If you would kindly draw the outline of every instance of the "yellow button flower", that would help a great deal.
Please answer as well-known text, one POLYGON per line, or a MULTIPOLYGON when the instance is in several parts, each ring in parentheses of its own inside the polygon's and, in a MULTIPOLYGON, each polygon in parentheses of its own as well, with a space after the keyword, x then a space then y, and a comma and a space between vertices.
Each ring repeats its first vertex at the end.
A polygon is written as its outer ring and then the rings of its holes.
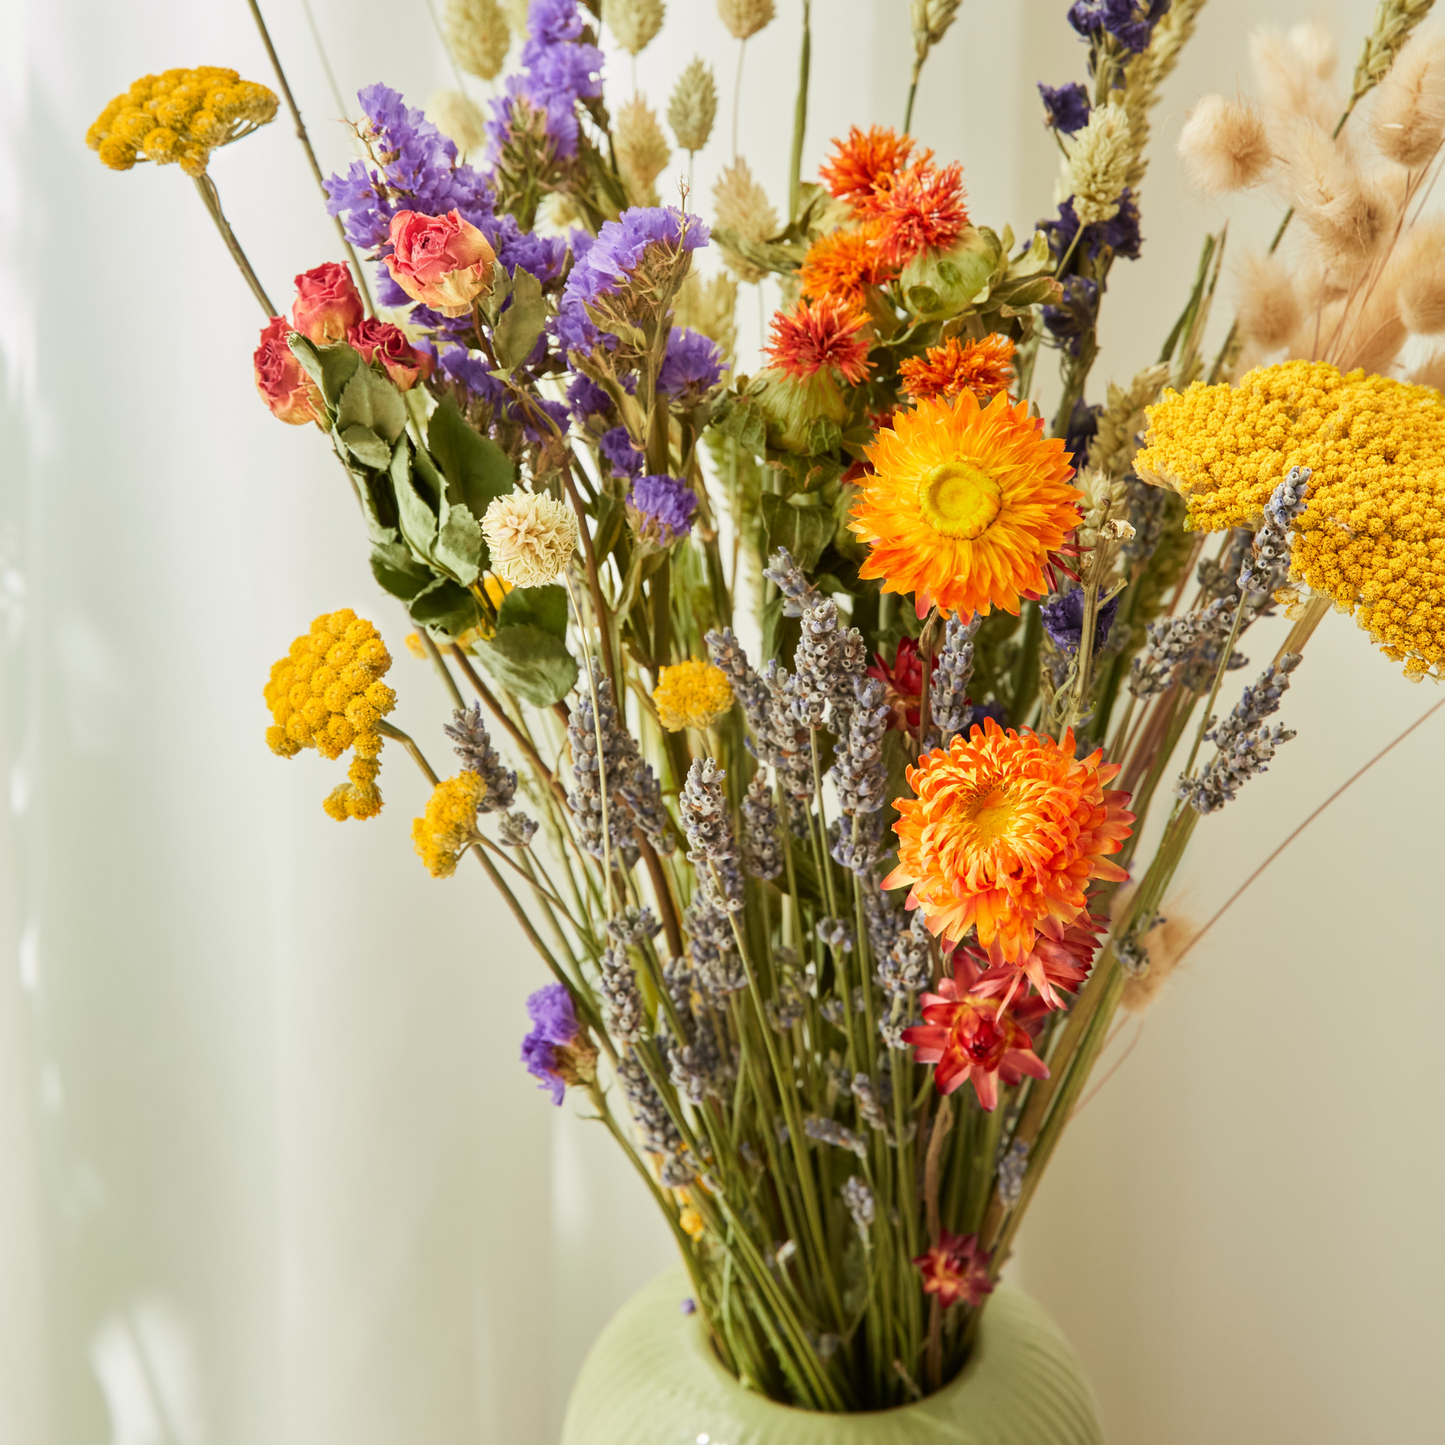
POLYGON ((273 119, 279 104, 276 95, 263 85, 243 80, 235 70, 213 67, 177 69, 143 77, 109 103, 89 129, 85 140, 108 168, 125 171, 139 162, 179 163, 183 171, 196 178, 205 173, 211 150, 234 142, 273 119))
POLYGON ((414 820, 412 833, 415 850, 435 878, 452 876, 462 854, 479 836, 476 824, 479 809, 487 790, 485 781, 478 772, 465 771, 438 784, 426 806, 424 816, 414 820))
POLYGON ((382 798, 375 784, 382 741, 377 723, 396 706, 396 693, 381 680, 392 660, 374 625, 347 608, 316 618, 309 632, 295 639, 287 655, 274 664, 263 695, 275 721, 266 734, 268 744, 279 756, 290 757, 312 747, 331 760, 350 748, 354 755, 347 782, 332 791, 323 806, 336 819, 372 817, 381 810, 382 798))
POLYGON ((661 724, 669 731, 679 731, 689 728, 705 729, 728 711, 733 702, 733 692, 726 676, 719 668, 700 660, 691 659, 663 669, 653 695, 661 724))

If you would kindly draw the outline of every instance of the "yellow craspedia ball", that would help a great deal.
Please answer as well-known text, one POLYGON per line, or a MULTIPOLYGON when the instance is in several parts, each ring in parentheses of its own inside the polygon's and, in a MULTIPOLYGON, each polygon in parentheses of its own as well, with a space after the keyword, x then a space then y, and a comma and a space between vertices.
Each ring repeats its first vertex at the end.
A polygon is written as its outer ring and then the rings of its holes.
POLYGON ((211 151, 238 139, 274 118, 278 104, 277 96, 263 85, 241 80, 237 71, 216 67, 168 70, 161 75, 143 77, 110 101, 87 132, 86 143, 110 169, 127 170, 143 159, 160 164, 178 163, 185 172, 195 177, 205 173, 211 151))
POLYGON ((1150 428, 1134 463, 1141 477, 1178 489, 1188 501, 1190 528, 1211 531, 1257 523, 1272 492, 1295 465, 1311 469, 1306 509, 1298 522, 1290 575, 1352 613, 1391 659, 1404 663, 1406 676, 1417 678, 1445 663, 1445 404, 1439 391, 1357 371, 1342 375, 1329 364, 1296 360, 1254 369, 1234 385, 1194 385, 1182 393, 1170 391, 1148 413, 1150 428))
POLYGON ((477 838, 476 819, 487 790, 485 780, 476 772, 464 771, 438 784, 427 804, 424 816, 414 820, 412 834, 415 849, 434 878, 452 876, 462 854, 477 838))
POLYGON ((308 633, 294 639, 286 656, 273 664, 263 695, 274 720, 265 737, 273 752, 288 758, 308 747, 333 760, 349 748, 355 753, 347 783, 337 787, 325 802, 326 811, 337 819, 373 817, 381 809, 381 794, 375 785, 382 740, 377 724, 396 707, 396 693, 381 680, 392 660, 374 625, 347 608, 315 618, 308 633))
POLYGON ((733 693, 726 675, 714 665, 695 659, 691 659, 663 669, 653 696, 661 723, 668 731, 679 731, 688 728, 705 729, 728 711, 733 702, 733 693))

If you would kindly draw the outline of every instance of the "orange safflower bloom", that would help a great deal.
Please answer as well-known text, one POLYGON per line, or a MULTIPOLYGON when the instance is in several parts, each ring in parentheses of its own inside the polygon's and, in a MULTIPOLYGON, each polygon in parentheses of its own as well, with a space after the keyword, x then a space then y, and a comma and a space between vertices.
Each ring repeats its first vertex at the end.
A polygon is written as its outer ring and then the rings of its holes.
POLYGON ((908 906, 922 909, 930 931, 952 945, 976 927, 978 944, 993 965, 1021 964, 1041 937, 1063 942, 1071 925, 1087 920, 1086 891, 1092 879, 1126 881, 1128 874, 1108 860, 1129 836, 1134 815, 1127 810, 1128 794, 1103 787, 1119 773, 1119 765, 1102 763, 1102 748, 1077 761, 1072 730, 1059 742, 1029 731, 1004 730, 988 717, 984 725, 925 755, 906 775, 915 797, 897 800, 898 867, 883 881, 885 889, 910 885, 908 906))
MULTIPOLYGON (((908 165, 915 143, 910 136, 900 135, 889 126, 872 126, 865 132, 855 126, 850 128, 847 140, 833 140, 834 156, 819 169, 820 178, 835 198, 856 200, 872 193, 881 182, 894 176, 908 165)), ((933 154, 926 150, 920 159, 926 162, 933 154)))
POLYGON ((771 325, 772 336, 768 354, 771 363, 795 379, 806 380, 825 368, 837 369, 851 386, 864 380, 870 367, 868 338, 859 334, 867 319, 866 315, 852 303, 836 298, 826 297, 813 301, 802 300, 792 310, 775 312, 771 325))
POLYGON ((958 337, 951 337, 941 345, 929 347, 922 358, 907 358, 900 363, 899 371, 904 388, 915 402, 934 397, 954 397, 968 389, 982 402, 1007 389, 1013 378, 1014 342, 1005 335, 992 334, 980 340, 960 344, 958 337))
POLYGON ((892 278, 892 273, 881 265, 878 246, 881 228, 876 222, 857 229, 835 231, 821 237, 809 248, 800 271, 803 296, 810 299, 834 297, 862 306, 865 285, 881 283, 892 278))
POLYGON ((961 178, 961 166, 956 162, 940 170, 925 160, 894 177, 884 179, 874 191, 854 202, 860 217, 880 221, 882 228, 879 250, 882 263, 899 271, 925 250, 946 250, 957 241, 968 221, 961 178))
POLYGON ((1043 568, 1080 520, 1076 505, 1082 494, 1068 483, 1072 472, 1062 440, 1044 438, 1041 421, 1030 416, 1026 401, 1013 408, 1003 396, 983 407, 970 391, 951 402, 935 397, 894 413, 891 428, 878 431, 865 453, 875 471, 866 477, 849 526, 872 550, 859 572, 862 579, 884 578, 883 591, 914 594, 918 616, 926 616, 930 606, 966 617, 996 607, 1017 615, 1021 598, 1039 598, 1048 587, 1043 568))

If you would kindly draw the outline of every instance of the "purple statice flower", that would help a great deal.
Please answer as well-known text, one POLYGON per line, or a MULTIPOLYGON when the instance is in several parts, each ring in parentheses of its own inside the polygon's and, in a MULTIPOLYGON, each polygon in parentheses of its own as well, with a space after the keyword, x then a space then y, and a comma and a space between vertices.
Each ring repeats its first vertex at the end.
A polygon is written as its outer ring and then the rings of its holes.
POLYGON ((645 459, 642 451, 635 446, 625 426, 619 425, 604 433, 598 443, 600 453, 609 464, 616 475, 636 478, 641 475, 645 459))
MULTIPOLYGON (((434 216, 455 210, 473 224, 484 229, 493 217, 493 194, 485 175, 457 161, 456 146, 416 109, 408 107, 400 93, 376 83, 357 93, 365 118, 361 130, 383 167, 379 172, 358 159, 345 173, 332 175, 326 183, 328 212, 341 217, 349 240, 358 247, 374 250, 388 243, 392 215, 407 209, 434 216)), ((410 300, 397 289, 404 305, 410 300)))
POLYGON ((1068 12, 1068 21, 1080 36, 1094 41, 1104 34, 1111 36, 1128 51, 1137 54, 1143 52, 1149 45, 1154 28, 1169 10, 1171 0, 1075 0, 1068 12))
POLYGON ((595 242, 596 238, 592 233, 581 227, 573 227, 569 230, 567 241, 575 262, 582 260, 595 242))
POLYGON ((567 394, 568 402, 574 416, 580 421, 591 415, 607 416, 614 410, 611 398, 605 390, 584 374, 576 373, 568 385, 567 394))
POLYGON ((687 328, 674 327, 670 333, 665 358, 657 379, 657 391, 667 394, 682 405, 694 404, 721 379, 723 364, 721 349, 711 338, 687 328))
MULTIPOLYGON (((1140 219, 1137 202, 1130 188, 1125 188, 1120 197, 1119 210, 1113 218, 1086 227, 1080 244, 1090 258, 1096 257, 1103 246, 1109 246, 1117 258, 1134 259, 1139 258, 1141 244, 1140 219)), ((1071 197, 1061 203, 1058 216, 1039 222, 1039 228, 1045 232, 1054 255, 1061 258, 1068 252, 1080 227, 1071 197)))
POLYGON ((550 1092, 555 1105, 562 1105, 566 1086, 558 1068, 555 1047, 570 1045, 580 1030, 569 992, 562 984, 552 983, 528 996, 527 1008, 534 1026, 522 1042, 521 1060, 532 1075, 541 1081, 540 1086, 550 1092))
POLYGON ((690 532, 693 514, 697 505, 696 496, 685 482, 667 475, 646 475, 638 478, 626 499, 629 520, 638 539, 666 546, 690 532))
POLYGON ((530 441, 545 442, 554 436, 552 427, 543 417, 549 417, 565 436, 569 428, 572 416, 566 403, 533 397, 529 406, 522 406, 500 380, 490 374, 489 365, 480 355, 468 352, 463 346, 453 346, 441 352, 440 369, 450 379, 458 384, 474 398, 483 401, 493 408, 498 420, 519 422, 530 441))
POLYGON ((522 229, 514 216, 506 214, 481 227, 495 251, 497 259, 510 276, 520 267, 542 282, 554 280, 561 276, 565 263, 568 244, 561 237, 544 237, 522 229))
MULTIPOLYGON (((1077 588, 1067 593, 1049 598, 1041 604, 1040 615, 1045 630, 1058 648, 1066 654, 1077 653, 1082 639, 1085 599, 1084 590, 1077 588)), ((1101 652, 1108 638, 1118 607, 1119 599, 1117 595, 1097 609, 1093 650, 1096 654, 1101 652)))
POLYGON ((583 43, 584 24, 575 0, 533 0, 529 13, 528 37, 520 55, 526 73, 509 77, 504 94, 492 102, 492 119, 488 126, 494 159, 510 137, 519 103, 545 116, 545 129, 558 157, 566 159, 576 154, 579 132, 576 108, 577 101, 601 97, 603 55, 595 45, 583 43))
POLYGON ((1087 124, 1091 109, 1085 88, 1079 83, 1068 83, 1059 87, 1051 87, 1039 82, 1037 87, 1044 103, 1047 125, 1063 134, 1073 134, 1087 124))
POLYGON ((441 354, 440 367, 442 372, 472 395, 494 407, 501 407, 506 399, 506 387, 501 381, 491 375, 489 366, 480 355, 468 352, 463 346, 447 347, 441 354))
POLYGON ((1059 346, 1073 355, 1078 355, 1082 337, 1094 326, 1099 296, 1099 283, 1085 277, 1071 276, 1063 281, 1063 295, 1058 305, 1044 305, 1043 310, 1044 324, 1059 346))
POLYGON ((650 247, 657 246, 695 250, 708 243, 709 229, 697 216, 685 215, 676 208, 633 207, 623 212, 618 220, 605 223, 587 253, 573 265, 561 298, 554 326, 556 336, 565 350, 592 351, 600 335, 586 308, 601 295, 616 292, 636 270, 650 247))

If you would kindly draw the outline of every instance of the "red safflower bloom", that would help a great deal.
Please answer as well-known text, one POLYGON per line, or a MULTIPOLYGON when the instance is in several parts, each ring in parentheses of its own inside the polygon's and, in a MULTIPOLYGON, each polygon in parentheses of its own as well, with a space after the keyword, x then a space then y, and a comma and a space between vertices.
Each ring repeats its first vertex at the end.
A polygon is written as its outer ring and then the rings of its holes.
POLYGON ((891 667, 881 652, 875 653, 876 665, 867 669, 867 675, 882 682, 885 688, 885 702, 890 710, 889 727, 901 731, 917 730, 920 720, 924 671, 922 654, 917 640, 904 636, 898 643, 891 667))
POLYGON ((1134 817, 1125 807, 1129 795, 1105 788, 1120 768, 1102 761, 1102 748, 1077 761, 1072 730, 1059 742, 1030 731, 1003 730, 988 717, 983 725, 953 739, 948 749, 935 749, 907 772, 915 797, 897 800, 898 867, 883 881, 885 889, 911 885, 908 904, 924 910, 930 930, 952 944, 961 941, 971 926, 992 964, 1021 967, 1041 936, 1063 943, 1069 926, 1086 924, 1086 890, 1092 878, 1126 882, 1128 874, 1108 860, 1129 835, 1134 817))
POLYGON ((978 341, 961 343, 957 337, 951 337, 942 345, 929 347, 922 358, 907 358, 900 363, 899 370, 903 387, 915 402, 932 397, 955 397, 965 390, 970 391, 982 402, 1008 389, 1013 377, 1014 342, 1006 336, 993 334, 978 341))
POLYGON ((858 229, 835 231, 821 237, 809 248, 800 271, 803 296, 812 299, 832 297, 862 306, 865 285, 876 285, 892 278, 892 273, 881 265, 878 244, 882 228, 875 222, 858 229))
POLYGON ((994 1288, 988 1277, 989 1254, 978 1247, 977 1235, 959 1236, 941 1228, 939 1241, 911 1261, 922 1273, 924 1293, 937 1295, 944 1310, 963 1299, 975 1308, 994 1288))
POLYGON ((1017 962, 991 966, 986 955, 972 948, 961 948, 983 971, 971 990, 979 996, 999 996, 1006 1008, 1020 987, 1031 983, 1049 1010, 1067 1006, 1058 990, 1074 994, 1089 974, 1099 943, 1098 935, 1106 925, 1106 919, 1085 913, 1065 929, 1061 940, 1040 935, 1030 950, 1017 962))
MULTIPOLYGON (((881 182, 894 176, 908 165, 915 143, 911 137, 899 134, 890 127, 872 126, 865 132, 854 125, 845 140, 833 140, 834 154, 831 160, 820 167, 820 178, 835 198, 857 199, 871 194, 881 182)), ((926 150, 921 159, 926 162, 933 153, 926 150)))
POLYGON ((1007 1006, 1002 998, 981 996, 975 988, 981 976, 975 962, 965 954, 954 954, 954 977, 941 980, 938 993, 923 993, 921 1000, 924 1023, 903 1030, 903 1040, 914 1046, 917 1062, 936 1064, 935 1085, 944 1096, 972 1081, 980 1106, 987 1112, 997 1107, 999 1080, 1006 1085, 1017 1084, 1025 1074, 1044 1080, 1050 1076, 1046 1066, 1033 1051, 1030 1025, 1036 1027, 1048 1008, 1042 999, 1031 997, 1007 1006))
POLYGON ((927 161, 920 161, 901 174, 880 184, 871 194, 854 203, 860 216, 882 222, 879 250, 883 264, 900 270, 924 250, 946 250, 954 244, 969 221, 964 201, 960 165, 956 162, 940 170, 927 161))
POLYGON ((825 368, 837 369, 851 386, 865 379, 870 367, 868 339, 859 334, 867 319, 862 311, 845 301, 832 298, 823 298, 813 302, 801 301, 790 311, 775 312, 771 325, 772 337, 768 352, 771 363, 795 379, 806 380, 825 368))

